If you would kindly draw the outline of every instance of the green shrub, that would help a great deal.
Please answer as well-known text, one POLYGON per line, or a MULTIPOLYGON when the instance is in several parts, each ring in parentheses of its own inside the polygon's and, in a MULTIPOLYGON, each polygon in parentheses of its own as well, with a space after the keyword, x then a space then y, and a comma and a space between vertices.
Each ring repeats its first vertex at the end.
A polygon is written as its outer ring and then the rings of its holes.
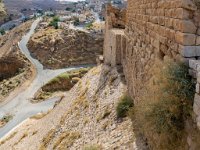
POLYGON ((116 109, 117 113, 117 117, 120 118, 126 117, 127 115, 127 113, 132 106, 133 108, 133 101, 129 96, 125 95, 125 97, 124 95, 118 104, 116 109))
POLYGON ((93 22, 89 23, 86 25, 87 30, 88 29, 91 29, 93 26, 93 22))
POLYGON ((6 33, 4 29, 0 29, 0 34, 3 35, 6 33))
POLYGON ((169 84, 162 90, 167 90, 165 91, 169 93, 167 94, 172 94, 180 98, 181 99, 192 101, 193 101, 195 92, 195 84, 193 80, 192 82, 192 77, 190 76, 188 71, 189 69, 186 65, 182 63, 178 63, 172 64, 171 63, 167 66, 169 67, 163 72, 166 73, 166 76, 169 82, 169 84))
POLYGON ((76 26, 80 24, 79 18, 75 17, 74 20, 74 25, 76 26))
POLYGON ((132 116, 135 120, 140 131, 147 138, 148 142, 153 149, 171 150, 174 149, 178 150, 183 148, 186 141, 185 134, 184 125, 186 118, 190 117, 190 113, 192 110, 192 105, 195 92, 195 84, 188 72, 188 67, 181 63, 170 62, 163 66, 163 65, 154 68, 161 68, 154 72, 154 77, 152 81, 148 85, 146 88, 147 89, 143 96, 142 95, 139 103, 135 105, 132 116))
POLYGON ((58 16, 54 16, 56 17, 53 17, 53 19, 49 24, 49 26, 52 26, 56 29, 58 29, 58 23, 60 20, 58 16))

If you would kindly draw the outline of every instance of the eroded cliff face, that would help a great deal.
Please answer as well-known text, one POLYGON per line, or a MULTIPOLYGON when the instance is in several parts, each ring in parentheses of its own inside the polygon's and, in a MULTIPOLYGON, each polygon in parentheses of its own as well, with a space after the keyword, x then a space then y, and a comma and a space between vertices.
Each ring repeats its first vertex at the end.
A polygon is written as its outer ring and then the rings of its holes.
POLYGON ((97 56, 102 54, 103 48, 103 40, 102 36, 90 35, 92 34, 76 30, 69 29, 65 30, 61 29, 45 28, 47 29, 41 29, 33 35, 33 36, 29 42, 28 46, 33 56, 37 58, 45 67, 50 68, 61 68, 69 66, 79 65, 90 64, 95 64, 96 62, 96 58, 97 56))
POLYGON ((0 24, 1 24, 6 16, 6 13, 5 8, 3 2, 3 0, 0 0, 0 24))
POLYGON ((0 37, 0 102, 4 101, 6 96, 7 96, 17 87, 26 81, 26 80, 30 78, 33 72, 30 62, 28 61, 20 51, 18 45, 19 40, 21 40, 22 35, 24 35, 26 31, 28 31, 32 22, 33 21, 29 21, 15 28, 8 33, 0 37))
POLYGON ((0 61, 0 80, 1 82, 4 78, 5 79, 9 78, 13 76, 18 72, 20 68, 23 68, 24 64, 23 66, 23 61, 18 60, 18 58, 16 61, 16 58, 11 56, 5 58, 2 58, 0 61))

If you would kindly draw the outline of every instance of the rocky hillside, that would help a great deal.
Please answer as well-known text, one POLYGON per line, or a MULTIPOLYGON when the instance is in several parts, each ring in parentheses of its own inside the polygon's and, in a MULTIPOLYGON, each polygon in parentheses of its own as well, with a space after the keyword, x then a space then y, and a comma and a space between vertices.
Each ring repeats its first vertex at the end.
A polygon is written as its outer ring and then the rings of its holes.
POLYGON ((32 55, 38 59, 45 67, 50 68, 61 68, 69 66, 79 65, 86 64, 92 64, 96 63, 96 56, 102 54, 103 48, 103 38, 98 36, 95 36, 85 32, 68 29, 68 30, 59 29, 47 28, 45 29, 41 29, 33 35, 28 45, 29 49, 32 53, 32 55))
POLYGON ((126 87, 123 81, 123 77, 118 73, 116 69, 111 70, 111 68, 107 66, 98 66, 89 71, 83 79, 77 83, 71 91, 67 93, 61 102, 51 111, 47 114, 39 115, 35 116, 28 120, 12 133, 6 137, 1 142, 0 149, 26 149, 27 147, 31 150, 40 149, 40 150, 49 149, 54 149, 58 150, 67 149, 138 149, 136 148, 142 149, 142 142, 136 138, 132 130, 132 123, 129 118, 117 119, 116 111, 116 107, 119 101, 126 91, 126 87))
POLYGON ((31 76, 33 70, 30 63, 24 56, 20 51, 17 45, 18 42, 21 38, 24 33, 29 30, 30 26, 32 23, 32 21, 23 24, 18 27, 15 28, 8 33, 3 36, 0 37, 0 102, 2 102, 6 96, 8 96, 10 92, 23 83, 31 76))
POLYGON ((0 0, 0 23, 3 21, 6 15, 6 13, 3 2, 4 1, 0 0))
POLYGON ((14 0, 4 0, 5 5, 8 10, 8 13, 11 14, 20 14, 20 10, 26 8, 28 9, 33 8, 40 8, 44 10, 49 10, 51 8, 54 10, 64 9, 63 10, 66 8, 64 5, 62 5, 58 2, 54 0, 16 0, 18 1, 14 0))

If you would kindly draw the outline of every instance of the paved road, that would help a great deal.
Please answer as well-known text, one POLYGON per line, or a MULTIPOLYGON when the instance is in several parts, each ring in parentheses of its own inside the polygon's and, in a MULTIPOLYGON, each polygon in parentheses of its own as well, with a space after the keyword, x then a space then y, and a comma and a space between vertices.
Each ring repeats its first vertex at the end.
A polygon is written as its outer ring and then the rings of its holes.
MULTIPOLYGON (((72 23, 70 23, 69 28, 70 29, 83 31, 89 33, 89 32, 86 28, 86 24, 84 25, 80 25, 74 26, 74 24, 72 23)), ((93 17, 94 15, 95 21, 93 22, 97 23, 101 23, 101 21, 98 13, 93 11, 92 10, 93 17)))
POLYGON ((43 85, 58 75, 64 72, 77 69, 84 67, 85 66, 74 67, 63 69, 55 70, 43 69, 43 65, 37 60, 31 57, 30 53, 26 45, 29 40, 31 35, 33 34, 36 27, 40 19, 37 19, 32 25, 30 30, 22 39, 19 43, 19 47, 22 52, 31 62, 35 67, 37 69, 37 73, 36 77, 29 87, 25 90, 20 93, 10 101, 4 104, 0 104, 0 118, 7 114, 13 114, 14 116, 12 120, 2 128, 0 128, 0 139, 4 136, 15 127, 23 121, 28 118, 36 114, 41 112, 45 112, 52 108, 57 100, 59 100, 59 98, 55 98, 36 104, 31 104, 30 100, 34 95, 39 88, 43 85))
POLYGON ((3 30, 7 31, 14 27, 15 26, 17 26, 21 24, 25 18, 24 14, 21 13, 21 17, 18 19, 9 21, 5 23, 0 26, 0 29, 5 29, 3 30))

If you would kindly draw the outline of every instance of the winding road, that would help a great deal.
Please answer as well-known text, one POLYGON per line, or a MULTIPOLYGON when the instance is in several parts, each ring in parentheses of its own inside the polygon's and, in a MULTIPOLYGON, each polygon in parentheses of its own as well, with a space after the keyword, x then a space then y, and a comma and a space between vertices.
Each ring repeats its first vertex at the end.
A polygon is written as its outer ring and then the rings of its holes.
POLYGON ((21 92, 15 97, 11 100, 4 104, 0 104, 0 118, 7 114, 11 114, 14 115, 12 120, 5 125, 4 127, 0 128, 0 138, 4 137, 7 134, 18 125, 28 118, 32 116, 41 112, 46 112, 53 107, 56 101, 60 99, 61 98, 53 98, 46 101, 40 103, 34 104, 31 103, 30 100, 39 89, 46 83, 58 75, 64 72, 73 70, 78 69, 83 67, 85 66, 72 67, 64 69, 52 70, 47 69, 43 69, 43 65, 37 60, 31 57, 30 53, 26 45, 27 45, 28 42, 31 36, 34 32, 36 27, 38 24, 40 20, 40 18, 38 18, 38 19, 34 21, 29 32, 26 34, 18 44, 21 51, 30 61, 33 64, 37 71, 37 75, 33 81, 27 89, 21 92))

